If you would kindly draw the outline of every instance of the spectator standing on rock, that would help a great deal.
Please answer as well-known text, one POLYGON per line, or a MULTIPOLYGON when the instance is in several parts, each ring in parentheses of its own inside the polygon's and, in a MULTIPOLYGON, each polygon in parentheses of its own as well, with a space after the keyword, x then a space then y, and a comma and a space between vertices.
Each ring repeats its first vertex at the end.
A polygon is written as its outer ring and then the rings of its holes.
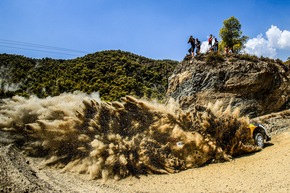
POLYGON ((188 41, 189 44, 190 42, 191 46, 191 47, 188 51, 191 56, 194 57, 195 42, 195 40, 191 35, 188 41))
POLYGON ((212 46, 212 42, 213 38, 211 33, 210 36, 208 39, 208 44, 211 50, 212 46))
POLYGON ((214 40, 214 43, 213 48, 214 52, 218 52, 218 43, 219 43, 216 37, 214 40))
POLYGON ((199 55, 200 53, 201 43, 198 39, 197 37, 196 40, 196 55, 199 55))

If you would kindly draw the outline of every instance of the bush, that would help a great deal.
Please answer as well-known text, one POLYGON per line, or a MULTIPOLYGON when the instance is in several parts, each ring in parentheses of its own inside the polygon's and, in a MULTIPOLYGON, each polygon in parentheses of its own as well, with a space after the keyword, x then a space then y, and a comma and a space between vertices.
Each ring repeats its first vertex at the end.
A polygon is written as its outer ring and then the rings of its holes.
POLYGON ((259 60, 259 58, 257 56, 248 54, 238 54, 237 56, 240 60, 244 60, 254 62, 258 62, 259 60))
POLYGON ((206 63, 213 64, 219 63, 220 62, 224 62, 225 60, 223 55, 216 53, 211 53, 207 55, 206 59, 206 63))

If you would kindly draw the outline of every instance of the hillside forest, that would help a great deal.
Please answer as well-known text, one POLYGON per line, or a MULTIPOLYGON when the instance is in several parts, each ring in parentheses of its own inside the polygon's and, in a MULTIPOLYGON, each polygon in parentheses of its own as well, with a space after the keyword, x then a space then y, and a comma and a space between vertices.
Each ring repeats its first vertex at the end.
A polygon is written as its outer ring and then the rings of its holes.
POLYGON ((69 60, 64 60, 47 58, 39 59, 28 58, 24 56, 7 54, 0 54, 0 98, 4 98, 11 97, 15 95, 26 96, 35 95, 41 98, 49 96, 56 96, 62 93, 67 92, 81 91, 89 94, 95 92, 99 92, 101 99, 107 101, 119 100, 122 96, 130 95, 138 97, 153 98, 160 100, 164 98, 167 89, 168 79, 178 62, 170 60, 155 60, 127 52, 116 50, 98 52, 81 57, 69 60))

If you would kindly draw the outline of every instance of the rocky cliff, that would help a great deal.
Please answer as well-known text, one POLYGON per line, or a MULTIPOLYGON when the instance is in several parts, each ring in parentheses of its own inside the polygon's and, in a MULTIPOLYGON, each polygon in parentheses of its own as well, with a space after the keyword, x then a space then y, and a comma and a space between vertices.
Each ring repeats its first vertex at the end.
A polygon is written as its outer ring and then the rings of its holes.
POLYGON ((289 75, 289 67, 278 60, 274 60, 266 58, 258 58, 254 56, 244 55, 233 55, 225 56, 217 54, 208 54, 206 55, 201 55, 192 59, 186 57, 175 69, 173 74, 169 79, 169 85, 167 94, 177 100, 183 109, 187 109, 199 104, 205 104, 219 100, 223 100, 225 105, 231 104, 234 107, 240 106, 242 114, 248 115, 254 117, 282 110, 289 107, 290 86, 289 75))

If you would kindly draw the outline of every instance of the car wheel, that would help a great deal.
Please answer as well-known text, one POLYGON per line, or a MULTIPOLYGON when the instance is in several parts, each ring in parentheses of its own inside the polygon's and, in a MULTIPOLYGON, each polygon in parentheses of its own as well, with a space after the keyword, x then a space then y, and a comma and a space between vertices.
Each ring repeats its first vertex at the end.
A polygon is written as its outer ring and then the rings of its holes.
POLYGON ((264 137, 262 133, 256 133, 254 137, 255 143, 256 145, 262 148, 264 147, 264 137))

